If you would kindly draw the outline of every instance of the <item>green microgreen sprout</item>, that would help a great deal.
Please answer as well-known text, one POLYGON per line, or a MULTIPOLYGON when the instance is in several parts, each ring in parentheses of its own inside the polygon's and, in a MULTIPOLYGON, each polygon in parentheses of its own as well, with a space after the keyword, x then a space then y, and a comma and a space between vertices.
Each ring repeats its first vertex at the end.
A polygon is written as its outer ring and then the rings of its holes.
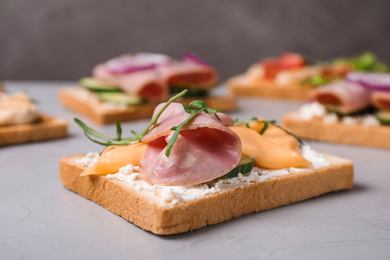
POLYGON ((116 132, 117 130, 116 137, 113 139, 108 137, 96 131, 89 127, 80 120, 76 118, 74 119, 77 124, 83 129, 85 134, 87 138, 96 143, 104 146, 117 145, 127 145, 133 142, 139 142, 145 135, 154 124, 155 124, 162 113, 172 102, 186 94, 187 90, 184 90, 168 100, 152 120, 145 130, 142 133, 138 134, 134 131, 130 131, 135 137, 127 138, 121 138, 122 133, 122 129, 120 124, 117 120, 116 125, 116 132), (93 136, 106 141, 106 142, 99 141, 90 137, 93 136))
POLYGON ((202 112, 209 113, 213 113, 218 120, 222 121, 218 116, 217 114, 219 111, 218 107, 216 110, 208 108, 206 103, 204 101, 200 100, 194 100, 196 101, 192 101, 189 105, 183 104, 184 110, 188 113, 190 113, 190 115, 187 119, 177 126, 171 127, 173 128, 170 129, 175 131, 170 140, 168 143, 165 155, 169 157, 172 148, 178 137, 181 130, 183 126, 187 124, 198 114, 202 112))

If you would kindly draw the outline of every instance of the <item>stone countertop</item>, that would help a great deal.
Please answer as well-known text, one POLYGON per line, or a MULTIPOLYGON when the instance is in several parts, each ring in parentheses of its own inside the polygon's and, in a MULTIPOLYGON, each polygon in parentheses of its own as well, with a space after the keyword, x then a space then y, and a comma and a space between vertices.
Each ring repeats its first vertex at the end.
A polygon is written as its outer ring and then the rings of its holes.
MULTIPOLYGON (((390 150, 316 142, 306 142, 318 151, 350 159, 355 163, 355 185, 351 190, 333 193, 264 212, 250 214, 191 232, 170 236, 158 236, 143 230, 96 204, 64 188, 58 177, 58 164, 60 157, 100 150, 100 146, 89 141, 73 121, 76 116, 103 133, 109 135, 115 135, 115 125, 97 126, 87 119, 61 107, 56 97, 59 86, 69 85, 69 82, 15 82, 9 81, 6 88, 12 92, 24 90, 37 102, 41 111, 51 115, 66 118, 69 122, 69 137, 57 140, 0 147, 0 259, 203 259, 386 259, 390 259, 390 172, 389 168, 390 150)), ((239 98, 240 109, 230 115, 245 118, 259 116, 280 121, 283 114, 299 107, 302 103, 259 99, 239 98)), ((139 120, 122 124, 125 135, 130 130, 141 131, 150 120, 139 120)))

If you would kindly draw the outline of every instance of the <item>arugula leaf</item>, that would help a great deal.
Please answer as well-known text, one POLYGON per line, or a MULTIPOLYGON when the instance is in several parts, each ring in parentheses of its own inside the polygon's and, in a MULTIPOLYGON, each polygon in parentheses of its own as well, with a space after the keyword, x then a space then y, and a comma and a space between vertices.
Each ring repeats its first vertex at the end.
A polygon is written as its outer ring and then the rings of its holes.
POLYGON ((117 133, 116 138, 117 141, 120 141, 121 139, 122 130, 121 125, 119 121, 116 121, 116 129, 117 133))
POLYGON ((107 146, 114 145, 128 145, 132 141, 131 138, 121 138, 121 134, 122 130, 121 129, 120 124, 118 121, 116 122, 117 130, 116 138, 114 139, 107 137, 104 135, 92 129, 86 125, 80 120, 76 118, 74 118, 75 122, 84 130, 84 133, 87 137, 89 139, 92 141, 101 145, 107 146), (102 142, 94 139, 90 136, 93 136, 106 141, 108 142, 102 142))
POLYGON ((181 92, 168 100, 156 115, 144 131, 133 138, 133 141, 140 141, 146 134, 154 124, 155 124, 162 113, 173 101, 183 96, 187 93, 188 90, 186 89, 181 92))
POLYGON ((104 146, 117 145, 127 145, 133 142, 139 142, 145 135, 154 124, 155 124, 162 113, 173 101, 185 95, 187 91, 186 89, 168 100, 164 106, 160 110, 147 127, 142 133, 138 134, 134 131, 130 131, 135 137, 127 138, 121 138, 122 133, 122 129, 120 124, 117 120, 116 125, 116 132, 117 130, 116 137, 113 139, 108 137, 96 131, 89 127, 80 120, 76 118, 74 119, 77 124, 83 129, 85 134, 87 138, 96 143, 104 146), (107 141, 108 142, 103 142, 93 139, 91 136, 107 141))
POLYGON ((218 116, 216 113, 218 113, 219 111, 218 107, 216 110, 208 108, 206 103, 204 101, 200 100, 194 100, 196 101, 192 101, 189 105, 183 104, 183 106, 184 110, 188 113, 190 113, 190 115, 187 119, 177 126, 171 127, 173 128, 170 129, 175 131, 167 145, 167 149, 165 154, 168 158, 169 156, 172 148, 178 137, 183 126, 187 124, 197 115, 202 112, 215 114, 213 115, 220 121, 222 121, 218 116))
POLYGON ((264 132, 267 130, 269 123, 269 121, 265 121, 264 124, 264 125, 261 131, 260 132, 261 135, 265 133, 264 132))
POLYGON ((360 71, 370 71, 385 72, 389 71, 389 67, 385 64, 378 60, 374 53, 369 52, 365 52, 359 56, 350 58, 339 58, 332 62, 335 64, 349 64, 353 66, 355 70, 360 71))

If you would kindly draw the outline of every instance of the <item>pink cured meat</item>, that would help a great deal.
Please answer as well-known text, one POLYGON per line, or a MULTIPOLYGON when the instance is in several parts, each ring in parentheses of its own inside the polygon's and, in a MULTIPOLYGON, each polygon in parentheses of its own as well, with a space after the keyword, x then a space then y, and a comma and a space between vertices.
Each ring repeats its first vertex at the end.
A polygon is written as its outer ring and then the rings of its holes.
POLYGON ((121 74, 117 75, 110 73, 105 64, 99 64, 94 68, 93 73, 94 78, 100 81, 105 83, 119 86, 123 91, 131 95, 138 95, 146 98, 153 101, 161 101, 167 99, 168 95, 168 89, 167 85, 163 82, 157 73, 156 69, 143 70, 126 74, 121 74))
POLYGON ((163 82, 161 80, 155 70, 143 70, 145 71, 140 71, 128 74, 124 74, 119 76, 118 75, 120 88, 124 91, 129 94, 136 94, 141 96, 146 97, 150 100, 155 101, 163 101, 167 99, 169 94, 167 85, 163 82))
MULTIPOLYGON (((227 173, 237 165, 241 157, 241 142, 238 136, 224 125, 230 125, 232 121, 226 116, 220 116, 224 124, 212 117, 206 114, 200 114, 193 119, 190 124, 184 126, 172 149, 169 157, 165 156, 167 145, 174 132, 170 128, 178 125, 188 118, 189 114, 184 109, 181 103, 172 103, 164 111, 155 125, 141 141, 149 144, 145 152, 141 164, 141 170, 142 178, 149 183, 154 184, 170 186, 184 186, 193 185, 206 182, 219 177, 227 173)), ((164 104, 160 104, 154 111, 159 111, 164 104)))
POLYGON ((218 75, 214 68, 210 66, 189 62, 175 62, 168 65, 160 65, 157 69, 163 81, 167 83, 167 85, 172 86, 187 86, 196 85, 197 88, 208 89, 214 86, 218 81, 218 75))
POLYGON ((125 54, 110 60, 105 63, 106 66, 109 71, 114 74, 125 74, 142 70, 146 70, 155 68, 156 66, 168 64, 172 62, 171 58, 165 55, 152 53, 138 53, 133 55, 125 54))
POLYGON ((377 91, 379 92, 374 92, 371 97, 371 101, 373 105, 374 106, 379 109, 381 110, 385 110, 390 111, 390 92, 389 92, 377 91))
POLYGON ((94 78, 101 82, 101 83, 115 86, 119 85, 119 82, 118 77, 112 74, 106 69, 105 64, 99 64, 95 66, 92 73, 94 78))
POLYGON ((168 86, 187 87, 195 86, 199 89, 208 89, 214 86, 218 81, 218 75, 214 68, 208 65, 189 61, 175 61, 167 56, 159 54, 145 53, 141 53, 132 55, 128 54, 117 57, 95 67, 93 71, 94 78, 103 83, 117 86, 130 95, 138 95, 146 98, 151 101, 163 101, 167 99, 169 95, 168 86))
POLYGON ((370 104, 370 98, 371 92, 362 86, 358 84, 342 81, 332 83, 324 86, 316 90, 312 95, 312 99, 322 104, 338 104, 340 113, 347 114, 361 110, 368 107, 370 104))

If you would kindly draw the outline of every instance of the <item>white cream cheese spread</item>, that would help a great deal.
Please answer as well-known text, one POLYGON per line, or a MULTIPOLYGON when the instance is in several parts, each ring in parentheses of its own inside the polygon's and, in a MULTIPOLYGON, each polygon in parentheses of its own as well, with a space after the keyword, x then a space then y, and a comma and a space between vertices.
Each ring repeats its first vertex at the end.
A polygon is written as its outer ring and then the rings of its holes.
POLYGON ((89 167, 96 163, 96 162, 99 158, 99 153, 88 152, 85 156, 81 158, 76 160, 76 163, 81 166, 85 167, 89 167))
POLYGON ((312 120, 313 118, 320 117, 324 117, 327 113, 326 109, 324 106, 317 102, 313 102, 302 105, 299 109, 298 108, 299 117, 305 120, 312 120))
POLYGON ((374 126, 379 126, 380 122, 373 115, 369 114, 362 115, 356 116, 345 116, 340 119, 336 114, 327 112, 324 106, 317 102, 312 102, 302 105, 298 110, 297 116, 304 120, 311 120, 316 118, 320 119, 325 123, 335 123, 340 122, 346 125, 351 125, 374 126))
POLYGON ((246 75, 250 78, 258 79, 259 78, 263 78, 265 71, 264 73, 264 68, 259 64, 254 64, 247 70, 246 75))
MULTIPOLYGON (((240 174, 236 177, 228 179, 219 180, 192 186, 166 186, 152 185, 142 180, 141 175, 139 172, 140 168, 131 164, 121 168, 118 173, 112 174, 108 174, 106 178, 116 180, 121 182, 133 189, 143 194, 152 198, 161 203, 173 205, 180 202, 198 199, 217 192, 248 184, 267 180, 292 173, 297 173, 330 165, 330 163, 323 154, 318 153, 309 146, 303 144, 301 151, 303 157, 312 162, 311 166, 303 169, 299 168, 290 168, 275 170, 262 169, 254 166, 252 170, 247 176, 240 174)), ((76 161, 79 165, 91 167, 98 157, 98 153, 88 153, 86 156, 76 161)))

